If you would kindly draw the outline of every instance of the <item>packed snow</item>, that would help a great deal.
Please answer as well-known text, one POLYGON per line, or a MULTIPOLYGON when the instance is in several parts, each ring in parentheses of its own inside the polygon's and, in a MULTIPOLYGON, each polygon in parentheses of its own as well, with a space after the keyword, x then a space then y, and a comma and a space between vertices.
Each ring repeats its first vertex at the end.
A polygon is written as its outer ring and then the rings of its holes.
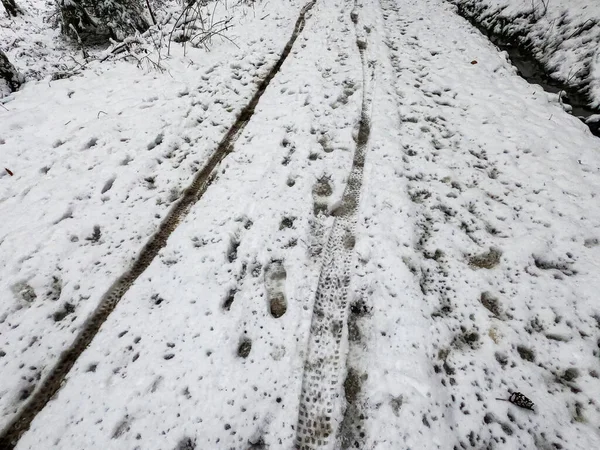
MULTIPOLYGON (((90 62, 73 77, 33 80, 32 71, 49 72, 58 62, 60 36, 39 21, 35 36, 46 36, 48 55, 16 67, 31 79, 0 107, 0 229, 0 431, 19 415, 115 281, 129 268, 197 173, 206 164, 289 42, 299 15, 306 12, 305 25, 205 192, 181 219, 161 251, 129 289, 63 381, 62 386, 15 445, 17 449, 293 449, 600 448, 600 305, 600 142, 583 123, 565 112, 557 97, 519 77, 505 55, 443 0, 346 0, 309 2, 273 0, 220 10, 236 19, 228 39, 216 39, 209 50, 172 45, 170 57, 161 52, 161 69, 112 58, 90 62), (519 391, 536 404, 531 411, 507 400, 519 391)), ((568 9, 572 17, 596 19, 596 9, 581 0, 568 9)), ((25 44, 32 16, 15 19, 11 31, 25 44)), ((489 0, 498 7, 517 0, 489 0)), ((546 18, 560 9, 551 1, 546 18)), ((596 24, 583 37, 600 33, 596 24)), ((156 49, 147 58, 158 62, 156 49)))

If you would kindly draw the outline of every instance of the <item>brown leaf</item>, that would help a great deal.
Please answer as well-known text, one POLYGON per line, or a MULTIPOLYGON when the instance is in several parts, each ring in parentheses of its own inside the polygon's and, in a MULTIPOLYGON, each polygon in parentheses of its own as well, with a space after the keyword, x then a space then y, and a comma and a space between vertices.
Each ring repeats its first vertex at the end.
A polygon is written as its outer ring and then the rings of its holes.
POLYGON ((478 64, 478 61, 474 60, 472 61, 471 62, 472 65, 478 64))
POLYGON ((5 168, 6 172, 11 176, 12 176, 14 175, 12 171, 7 168, 5 168))

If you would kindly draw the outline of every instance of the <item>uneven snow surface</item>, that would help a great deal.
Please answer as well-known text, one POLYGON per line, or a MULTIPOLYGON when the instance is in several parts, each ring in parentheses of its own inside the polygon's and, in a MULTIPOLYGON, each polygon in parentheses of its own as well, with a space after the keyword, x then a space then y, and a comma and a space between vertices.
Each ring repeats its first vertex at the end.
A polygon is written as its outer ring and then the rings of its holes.
POLYGON ((162 73, 119 61, 94 62, 78 76, 56 81, 31 81, 6 100, 0 112, 0 430, 0 438, 28 407, 37 412, 27 432, 12 442, 0 441, 0 449, 237 449, 600 449, 600 140, 542 89, 521 79, 506 58, 444 0, 318 0, 308 3, 275 0, 249 7, 233 29, 238 47, 226 40, 216 42, 210 52, 175 45, 162 73), (162 248, 135 278, 45 407, 33 401, 63 352, 70 349, 111 286, 146 254, 145 246, 171 211, 176 211, 196 174, 212 159, 233 126, 232 148, 163 239, 162 248), (260 97, 248 122, 236 120, 282 55, 283 63, 260 97), (520 391, 535 403, 533 412, 504 401, 520 391))

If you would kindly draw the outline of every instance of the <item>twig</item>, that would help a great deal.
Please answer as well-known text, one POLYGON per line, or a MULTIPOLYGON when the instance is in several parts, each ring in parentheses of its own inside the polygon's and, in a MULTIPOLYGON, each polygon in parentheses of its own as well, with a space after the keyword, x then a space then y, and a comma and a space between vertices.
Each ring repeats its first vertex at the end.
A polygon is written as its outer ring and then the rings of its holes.
POLYGON ((173 17, 173 13, 171 12, 169 12, 167 16, 163 19, 162 24, 163 26, 168 24, 168 23, 171 19, 173 17))
POLYGON ((82 69, 86 67, 87 63, 83 64, 82 64, 75 59, 72 55, 69 55, 69 56, 76 64, 82 68, 82 69))
POLYGON ((214 6, 212 15, 210 17, 210 28, 212 28, 213 27, 213 23, 215 14, 218 4, 217 0, 216 2, 215 0, 215 4, 214 6))
POLYGON ((83 56, 86 60, 89 56, 83 44, 83 42, 79 34, 76 29, 72 23, 69 23, 69 27, 73 33, 74 33, 81 48, 83 55, 83 56))
POLYGON ((568 37, 567 38, 563 40, 563 42, 572 38, 580 34, 584 31, 585 31, 585 27, 588 22, 595 22, 591 19, 587 19, 579 28, 568 37))
POLYGON ((186 55, 188 42, 197 47, 202 46, 208 51, 213 37, 218 36, 232 43, 239 48, 239 47, 234 41, 223 34, 226 31, 232 26, 230 24, 234 17, 233 16, 220 20, 216 20, 216 9, 218 8, 219 0, 215 1, 211 11, 204 11, 209 6, 203 4, 201 0, 188 0, 182 12, 181 12, 169 34, 168 51, 170 55, 170 48, 174 35, 175 30, 180 30, 181 34, 178 40, 183 43, 184 55, 186 55))
POLYGON ((157 22, 150 4, 149 0, 146 0, 146 3, 152 19, 154 25, 157 25, 157 22))
POLYGON ((217 30, 212 29, 204 32, 199 33, 191 38, 190 41, 194 41, 195 39, 199 38, 195 44, 196 45, 202 44, 208 49, 205 42, 210 42, 213 36, 218 36, 222 38, 227 40, 233 44, 238 48, 240 47, 231 39, 223 34, 223 31, 227 31, 229 28, 229 23, 231 19, 227 19, 226 21, 221 21, 217 22, 217 26, 223 24, 222 28, 217 30))
POLYGON ((181 18, 182 17, 187 13, 189 6, 187 6, 182 12, 176 21, 174 26, 169 36, 168 49, 168 55, 170 55, 171 42, 173 33, 175 31, 177 23, 178 23, 181 18))
MULTIPOLYGON (((568 86, 571 81, 581 70, 581 68, 576 71, 572 76, 571 73, 573 69, 574 68, 571 68, 567 79, 565 82, 565 86, 568 86)), ((559 98, 559 103, 564 110, 564 105, 562 100, 562 96, 566 93, 565 89, 561 89, 558 94, 559 98)))

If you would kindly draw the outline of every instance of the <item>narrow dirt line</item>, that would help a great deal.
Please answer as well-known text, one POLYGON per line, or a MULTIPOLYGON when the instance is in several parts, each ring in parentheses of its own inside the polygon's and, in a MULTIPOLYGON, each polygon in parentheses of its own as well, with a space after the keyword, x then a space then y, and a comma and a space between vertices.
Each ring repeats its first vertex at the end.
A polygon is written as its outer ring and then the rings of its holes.
MULTIPOLYGON (((307 356, 305 360, 297 427, 296 448, 302 450, 332 448, 339 436, 338 430, 342 420, 342 396, 345 362, 343 339, 347 324, 348 296, 352 258, 354 253, 356 223, 363 178, 364 166, 371 126, 370 117, 372 98, 371 84, 374 77, 374 70, 370 70, 364 54, 367 45, 364 37, 357 37, 357 45, 360 52, 363 70, 363 95, 361 113, 355 151, 351 170, 341 203, 333 212, 335 219, 323 256, 323 266, 319 277, 311 324, 307 356)), ((351 20, 356 24, 357 16, 353 9, 351 20)))
POLYGON ((191 208, 203 195, 216 176, 217 168, 223 159, 232 152, 236 141, 250 120, 261 97, 289 55, 298 36, 304 28, 307 13, 312 9, 317 0, 312 0, 301 9, 292 34, 279 59, 259 85, 255 93, 236 121, 226 134, 213 154, 204 166, 197 174, 161 224, 158 230, 148 241, 133 264, 109 289, 102 298, 99 305, 83 326, 81 331, 70 347, 61 354, 59 360, 42 382, 19 413, 0 434, 0 450, 13 450, 21 436, 26 432, 37 415, 57 392, 69 372, 77 360, 93 339, 118 303, 166 244, 169 237, 185 217, 191 208))

